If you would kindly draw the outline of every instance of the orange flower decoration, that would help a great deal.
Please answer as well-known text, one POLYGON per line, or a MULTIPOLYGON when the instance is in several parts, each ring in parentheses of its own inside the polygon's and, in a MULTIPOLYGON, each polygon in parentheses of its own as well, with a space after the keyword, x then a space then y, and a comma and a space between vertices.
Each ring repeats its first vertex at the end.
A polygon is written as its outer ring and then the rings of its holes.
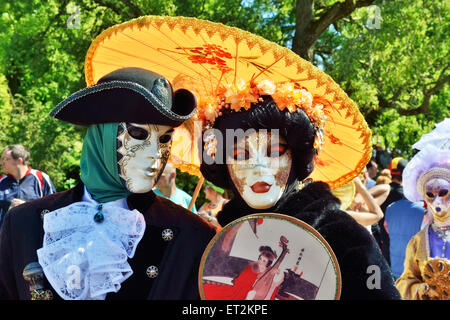
POLYGON ((209 122, 214 122, 214 121, 218 116, 217 104, 214 100, 204 101, 203 112, 204 118, 209 122))
POLYGON ((271 95, 275 94, 277 88, 274 82, 270 80, 264 80, 260 82, 256 85, 256 86, 260 93, 260 94, 271 95))
POLYGON ((323 130, 326 118, 322 104, 314 103, 312 94, 295 83, 291 82, 276 83, 267 79, 256 83, 250 82, 246 82, 242 79, 238 79, 235 83, 220 87, 216 91, 216 97, 209 97, 203 96, 199 103, 200 117, 204 119, 211 124, 222 114, 220 110, 225 106, 230 108, 235 111, 246 110, 250 109, 252 104, 262 100, 261 96, 266 95, 270 95, 280 110, 286 109, 290 112, 294 112, 301 108, 307 115, 315 126, 319 129, 316 136, 315 147, 320 148, 324 141, 323 130))
POLYGON ((259 96, 255 89, 250 86, 250 84, 246 83, 243 79, 239 79, 235 84, 228 84, 227 89, 224 94, 225 98, 225 103, 229 104, 232 110, 239 111, 242 107, 246 110, 250 109, 252 103, 254 103, 258 101, 259 96))

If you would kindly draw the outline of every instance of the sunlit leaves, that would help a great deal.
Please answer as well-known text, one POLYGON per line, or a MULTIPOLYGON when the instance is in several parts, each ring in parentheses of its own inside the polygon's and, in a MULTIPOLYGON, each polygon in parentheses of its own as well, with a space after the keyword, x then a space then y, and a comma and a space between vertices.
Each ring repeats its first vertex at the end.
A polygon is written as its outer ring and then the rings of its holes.
MULTIPOLYGON (((49 111, 65 97, 85 86, 84 75, 84 58, 91 41, 101 32, 112 25, 135 18, 140 14, 189 16, 223 23, 250 31, 287 47, 291 46, 295 25, 296 0, 138 0, 130 1, 108 0, 53 0, 45 1, 0 1, 0 147, 14 143, 22 143, 31 149, 33 166, 49 173, 59 190, 71 187, 78 176, 81 144, 85 129, 54 120, 48 116, 49 111), (79 26, 71 28, 68 23, 75 5, 79 10, 79 26)), ((448 64, 449 46, 450 1, 383 1, 374 1, 380 12, 379 29, 374 18, 374 6, 357 9, 350 15, 338 21, 322 33, 315 45, 315 58, 313 63, 331 75, 360 107, 372 129, 375 143, 379 137, 381 143, 390 148, 398 148, 408 154, 410 147, 422 134, 432 129, 434 123, 450 116, 448 105, 450 100, 448 85, 432 96, 428 113, 411 116, 400 116, 398 111, 415 109, 423 102, 425 90, 432 89, 448 64)), ((316 18, 336 3, 344 0, 316 0, 313 5, 316 18)), ((192 191, 197 178, 180 175, 178 180, 188 190, 192 191)))
MULTIPOLYGON (((443 72, 447 72, 449 49, 448 33, 449 17, 448 2, 406 1, 376 1, 382 19, 378 28, 368 28, 367 23, 373 13, 371 8, 362 8, 354 12, 348 21, 340 21, 337 26, 339 31, 334 33, 335 42, 339 43, 339 49, 326 56, 325 68, 357 103, 362 111, 367 117, 375 136, 379 136, 385 146, 391 148, 399 148, 410 155, 410 146, 420 138, 421 134, 428 132, 435 122, 439 122, 449 115, 448 85, 434 95, 427 113, 413 116, 400 116, 400 112, 418 108, 424 100, 424 90, 432 88, 443 72)), ((321 44, 319 48, 325 47, 321 44)))

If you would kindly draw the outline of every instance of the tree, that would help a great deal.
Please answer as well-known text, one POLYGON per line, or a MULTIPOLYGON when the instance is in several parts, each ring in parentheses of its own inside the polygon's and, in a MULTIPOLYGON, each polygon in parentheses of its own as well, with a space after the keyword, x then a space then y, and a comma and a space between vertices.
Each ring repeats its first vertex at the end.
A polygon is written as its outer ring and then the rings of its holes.
MULTIPOLYGON (((31 165, 49 173, 54 182, 57 190, 64 190, 74 185, 79 176, 79 161, 85 128, 73 126, 51 118, 47 115, 62 99, 85 86, 83 75, 84 58, 91 41, 103 30, 121 21, 125 21, 145 14, 194 16, 242 26, 247 24, 249 30, 254 31, 266 24, 266 36, 282 42, 283 34, 270 17, 263 19, 258 16, 258 8, 267 7, 267 12, 271 12, 270 1, 256 1, 252 6, 240 7, 240 1, 179 1, 161 0, 157 1, 83 0, 79 1, 59 0, 52 0, 45 2, 31 0, 27 1, 0 2, 0 40, 2 44, 0 50, 0 141, 2 146, 21 142, 31 150, 31 165)), ((275 6, 285 11, 282 17, 290 17, 281 2, 275 6)), ((195 179, 185 178, 190 186, 195 179)), ((277 15, 274 19, 280 19, 281 15, 277 15)))
MULTIPOLYGON (((83 76, 84 58, 91 41, 103 30, 119 21, 132 18, 139 13, 131 1, 95 1, 87 0, 75 2, 54 0, 45 2, 29 1, 1 2, 0 8, 3 13, 0 18, 0 40, 2 44, 0 51, 0 125, 0 141, 2 145, 21 143, 30 149, 32 166, 49 173, 58 191, 74 186, 79 176, 79 163, 82 145, 81 141, 85 133, 85 127, 78 127, 58 121, 48 116, 49 111, 64 98, 85 86, 83 76), (79 19, 78 24, 71 18, 79 19)), ((153 8, 148 3, 145 8, 157 14, 165 14, 168 9, 164 6, 165 0, 160 3, 152 2, 153 8)))
MULTIPOLYGON (((410 154, 410 146, 424 133, 432 129, 434 123, 449 117, 448 57, 449 3, 444 1, 400 0, 396 1, 330 0, 143 0, 50 0, 45 2, 31 0, 0 2, 0 117, 0 144, 24 143, 31 150, 33 166, 49 173, 59 191, 74 185, 79 176, 79 161, 85 128, 72 126, 48 117, 49 111, 64 98, 85 86, 83 74, 84 57, 91 42, 101 31, 115 24, 143 15, 179 15, 211 20, 247 30, 290 48, 332 76, 335 80, 359 106, 374 134, 374 143, 379 141, 387 147, 401 149, 406 155, 410 154)), ((197 178, 179 174, 179 182, 186 190, 193 191, 197 178)))
POLYGON ((374 12, 371 8, 361 9, 349 18, 336 24, 336 31, 328 31, 327 38, 338 46, 331 50, 321 43, 317 46, 321 49, 326 72, 332 76, 357 103, 374 133, 375 143, 379 141, 387 147, 402 149, 405 156, 412 154, 410 147, 423 134, 432 130, 434 123, 439 122, 450 115, 448 107, 448 90, 449 74, 447 57, 449 53, 448 36, 449 16, 448 3, 442 2, 412 1, 380 2, 379 13, 382 20, 377 28, 371 28, 367 25, 374 12))
POLYGON ((321 36, 331 25, 335 24, 340 20, 352 14, 356 9, 369 6, 373 4, 376 0, 358 0, 330 1, 324 0, 320 1, 308 0, 297 0, 295 15, 296 16, 295 33, 292 45, 292 50, 308 61, 314 60, 314 48, 315 44, 321 36))

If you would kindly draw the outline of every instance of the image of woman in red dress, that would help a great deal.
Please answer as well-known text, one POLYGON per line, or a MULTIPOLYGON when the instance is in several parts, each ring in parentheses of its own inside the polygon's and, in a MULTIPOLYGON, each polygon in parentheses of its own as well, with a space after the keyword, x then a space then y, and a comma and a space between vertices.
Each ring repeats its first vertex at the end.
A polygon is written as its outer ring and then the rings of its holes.
MULTIPOLYGON (((260 253, 257 262, 251 262, 233 281, 233 285, 217 284, 208 283, 203 285, 205 296, 208 300, 252 300, 257 296, 257 292, 254 288, 254 286, 259 279, 263 276, 270 267, 277 256, 276 252, 272 250, 270 246, 262 246, 258 249, 260 253)), ((271 272, 276 274, 263 300, 274 300, 277 293, 278 287, 283 282, 284 274, 277 268, 272 268, 271 272)))

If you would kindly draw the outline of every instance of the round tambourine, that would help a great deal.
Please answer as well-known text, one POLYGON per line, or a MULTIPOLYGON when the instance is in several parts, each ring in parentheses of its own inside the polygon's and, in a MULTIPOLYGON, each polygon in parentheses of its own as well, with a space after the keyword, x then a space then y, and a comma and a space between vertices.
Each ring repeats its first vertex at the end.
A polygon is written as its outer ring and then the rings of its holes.
POLYGON ((330 246, 317 230, 301 220, 286 215, 271 213, 262 213, 245 216, 230 223, 221 230, 209 243, 202 256, 199 273, 199 289, 202 300, 336 300, 340 298, 341 288, 341 278, 340 269, 335 255, 330 246))

